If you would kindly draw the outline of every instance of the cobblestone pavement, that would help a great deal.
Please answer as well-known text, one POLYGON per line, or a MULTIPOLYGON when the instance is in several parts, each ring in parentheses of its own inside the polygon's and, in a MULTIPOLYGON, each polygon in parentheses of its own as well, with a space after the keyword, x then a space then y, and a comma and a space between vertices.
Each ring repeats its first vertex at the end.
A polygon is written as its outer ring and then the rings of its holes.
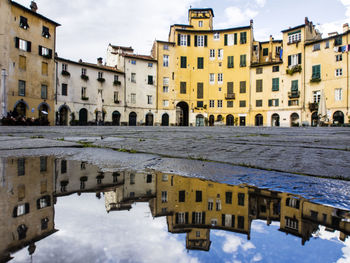
POLYGON ((15 149, 27 149, 61 147, 71 147, 82 146, 82 142, 87 146, 112 148, 121 151, 150 153, 162 156, 220 162, 269 170, 332 178, 345 178, 350 179, 350 128, 271 128, 245 127, 10 127, 0 126, 0 152, 15 149))

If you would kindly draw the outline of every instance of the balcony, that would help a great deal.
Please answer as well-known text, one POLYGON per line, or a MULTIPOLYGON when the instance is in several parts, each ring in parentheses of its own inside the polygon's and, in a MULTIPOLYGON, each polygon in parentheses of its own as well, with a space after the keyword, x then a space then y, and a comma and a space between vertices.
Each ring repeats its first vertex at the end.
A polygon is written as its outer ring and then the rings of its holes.
POLYGON ((85 101, 88 101, 89 99, 89 97, 82 96, 81 99, 85 101))
POLYGON ((114 86, 120 86, 121 85, 121 81, 115 80, 113 83, 114 86))
POLYGON ((298 73, 299 71, 299 74, 302 70, 302 69, 301 65, 294 65, 296 66, 292 66, 286 69, 286 74, 291 75, 295 74, 293 73, 298 73))
POLYGON ((235 98, 235 93, 226 93, 225 95, 225 99, 228 100, 234 100, 235 98))
POLYGON ((309 108, 310 112, 318 111, 318 103, 309 103, 309 108))
POLYGON ((288 97, 291 99, 295 99, 300 98, 300 91, 290 91, 292 92, 288 92, 288 97))
POLYGON ((116 104, 120 104, 122 102, 118 100, 114 100, 115 105, 116 104))

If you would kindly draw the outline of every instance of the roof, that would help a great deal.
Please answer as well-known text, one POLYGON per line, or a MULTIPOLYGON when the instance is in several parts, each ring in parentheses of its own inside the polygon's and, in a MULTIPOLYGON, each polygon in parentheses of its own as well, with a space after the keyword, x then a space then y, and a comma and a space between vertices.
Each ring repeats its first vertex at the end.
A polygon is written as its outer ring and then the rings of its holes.
POLYGON ((325 41, 326 41, 337 38, 337 37, 341 37, 345 35, 350 33, 350 30, 347 31, 341 34, 335 35, 325 38, 315 40, 307 42, 306 44, 305 42, 305 46, 311 45, 325 41))
POLYGON ((153 58, 153 57, 145 55, 129 54, 122 54, 122 56, 132 58, 144 60, 155 62, 156 62, 158 61, 153 58))
POLYGON ((283 33, 291 31, 305 27, 305 24, 304 24, 291 28, 281 31, 283 33))
POLYGON ((251 29, 251 26, 242 26, 244 27, 239 27, 223 29, 207 30, 196 30, 180 29, 174 29, 177 31, 182 32, 186 32, 203 33, 209 33, 222 32, 235 31, 242 30, 251 29))
MULTIPOLYGON (((273 40, 272 43, 281 43, 284 41, 282 40, 273 40)), ((269 41, 262 41, 258 43, 262 44, 266 44, 271 42, 269 41)))
POLYGON ((214 17, 214 13, 212 8, 192 8, 188 10, 190 11, 188 12, 195 11, 200 11, 198 12, 203 11, 210 11, 211 12, 213 17, 214 17))
POLYGON ((185 27, 189 27, 193 28, 193 26, 192 25, 180 24, 175 24, 171 26, 178 26, 185 27))
POLYGON ((130 47, 118 46, 110 44, 109 44, 112 48, 116 49, 120 49, 125 50, 133 51, 133 49, 130 45, 130 47))
POLYGON ((169 42, 160 40, 155 40, 159 43, 173 45, 177 44, 174 42, 169 42))
POLYGON ((123 71, 117 69, 117 68, 101 65, 103 66, 100 66, 96 64, 84 62, 78 62, 74 61, 59 57, 56 57, 56 60, 60 61, 77 65, 80 65, 84 67, 88 67, 100 70, 103 70, 116 73, 125 74, 123 71))
POLYGON ((25 11, 30 13, 31 14, 48 22, 55 25, 56 26, 61 26, 60 24, 40 14, 31 10, 32 9, 27 8, 20 4, 16 2, 10 0, 11 5, 15 6, 25 11))

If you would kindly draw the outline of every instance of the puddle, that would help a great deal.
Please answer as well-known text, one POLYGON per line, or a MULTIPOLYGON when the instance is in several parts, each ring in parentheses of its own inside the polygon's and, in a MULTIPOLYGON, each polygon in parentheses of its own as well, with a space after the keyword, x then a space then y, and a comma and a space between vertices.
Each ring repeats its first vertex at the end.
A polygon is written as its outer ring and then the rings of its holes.
POLYGON ((150 170, 141 171, 123 170, 113 170, 107 171, 86 162, 71 161, 49 157, 12 158, 0 159, 0 262, 122 262, 312 262, 349 262, 350 242, 348 236, 350 232, 350 211, 317 203, 318 200, 309 200, 299 195, 259 188, 245 184, 235 185, 182 176, 150 170))

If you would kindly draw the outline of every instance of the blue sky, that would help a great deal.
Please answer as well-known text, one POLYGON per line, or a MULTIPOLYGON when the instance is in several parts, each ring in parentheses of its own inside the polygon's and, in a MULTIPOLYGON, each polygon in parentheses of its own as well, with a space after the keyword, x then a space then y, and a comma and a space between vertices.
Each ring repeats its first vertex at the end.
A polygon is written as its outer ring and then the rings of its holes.
MULTIPOLYGON (((256 40, 266 41, 272 33, 276 40, 281 37, 280 31, 289 27, 302 24, 307 15, 318 27, 325 37, 329 31, 341 31, 343 22, 350 22, 350 0, 219 0, 136 0, 105 0, 101 1, 89 0, 62 0, 58 1, 42 0, 37 0, 39 12, 62 24, 58 30, 57 39, 57 49, 59 56, 75 60, 81 59, 94 63, 97 57, 105 57, 107 47, 109 43, 134 47, 137 53, 149 54, 153 43, 154 39, 167 40, 170 25, 176 23, 187 23, 187 11, 190 6, 196 8, 209 7, 213 8, 215 13, 214 28, 222 28, 248 25, 250 19, 254 19, 254 32, 256 40)), ((22 5, 29 6, 31 0, 18 0, 22 5)))

